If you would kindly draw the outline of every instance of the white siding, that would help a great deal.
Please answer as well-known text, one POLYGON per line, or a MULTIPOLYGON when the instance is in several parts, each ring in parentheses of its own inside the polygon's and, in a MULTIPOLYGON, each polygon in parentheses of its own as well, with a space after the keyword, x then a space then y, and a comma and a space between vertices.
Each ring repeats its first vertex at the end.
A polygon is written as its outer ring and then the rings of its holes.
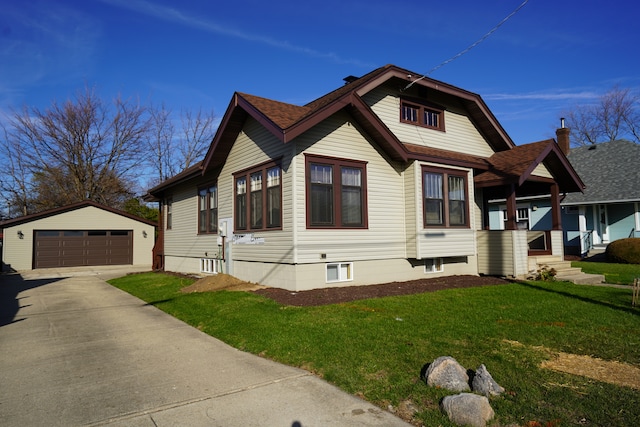
POLYGON ((296 251, 299 263, 308 263, 400 258, 406 258, 404 217, 405 219, 404 183, 401 168, 385 159, 351 122, 350 117, 343 112, 332 117, 295 140, 297 149, 295 186, 297 203, 295 222, 297 227, 296 251), (345 230, 333 229, 306 229, 305 191, 305 153, 327 156, 366 162, 368 211, 368 229, 345 230))
POLYGON ((421 195, 418 194, 419 183, 420 169, 418 162, 414 162, 404 171, 405 193, 405 215, 406 233, 405 237, 407 252, 407 257, 412 258, 418 258, 418 248, 417 231, 421 222, 422 214, 421 195))
POLYGON ((255 232, 240 230, 237 234, 252 234, 257 238, 264 239, 264 244, 258 245, 233 245, 233 260, 292 263, 294 258, 293 249, 292 205, 292 190, 291 153, 292 147, 281 142, 253 119, 249 118, 238 137, 229 154, 227 161, 221 171, 218 182, 219 192, 219 218, 234 218, 234 183, 233 174, 261 164, 274 159, 281 158, 282 174, 282 230, 262 231, 255 232))
MULTIPOLYGON (((261 164, 275 158, 282 158, 282 191, 283 229, 270 231, 238 231, 239 234, 252 234, 256 237, 265 240, 263 245, 233 245, 232 252, 233 260, 241 260, 271 262, 292 262, 292 215, 290 157, 291 147, 283 144, 252 119, 248 119, 243 131, 239 135, 229 154, 227 161, 220 172, 219 176, 210 173, 203 177, 175 187, 173 191, 173 225, 171 230, 165 230, 165 256, 177 258, 167 263, 165 269, 170 271, 193 272, 199 271, 198 259, 206 257, 215 258, 219 252, 218 236, 214 234, 198 234, 198 196, 198 186, 218 182, 218 219, 234 218, 234 181, 233 174, 261 164)), ((228 231, 228 239, 232 238, 233 231, 233 222, 228 231)))
POLYGON ((400 122, 400 96, 398 91, 382 86, 366 94, 363 98, 384 123, 398 138, 402 142, 459 152, 482 157, 490 157, 494 152, 489 145, 466 115, 453 106, 443 105, 447 108, 444 112, 445 118, 445 132, 429 129, 400 122))
POLYGON ((4 238, 2 255, 4 264, 17 271, 32 269, 34 237, 34 230, 133 230, 133 265, 151 267, 152 261, 152 252, 154 244, 155 227, 127 217, 92 206, 88 206, 47 217, 5 228, 3 232, 4 238), (23 239, 18 238, 18 231, 23 233, 23 239), (142 236, 144 231, 147 237, 142 236))
POLYGON ((548 178, 553 178, 552 174, 549 171, 544 164, 539 164, 534 170, 532 173, 533 176, 538 176, 548 178))
POLYGON ((472 256, 476 254, 475 229, 476 218, 474 204, 473 172, 469 169, 450 167, 429 163, 417 163, 413 169, 416 192, 416 225, 416 235, 407 237, 417 242, 417 259, 448 256, 472 256), (452 170, 461 170, 467 172, 467 185, 470 228, 424 228, 422 215, 422 164, 430 166, 442 167, 452 170))

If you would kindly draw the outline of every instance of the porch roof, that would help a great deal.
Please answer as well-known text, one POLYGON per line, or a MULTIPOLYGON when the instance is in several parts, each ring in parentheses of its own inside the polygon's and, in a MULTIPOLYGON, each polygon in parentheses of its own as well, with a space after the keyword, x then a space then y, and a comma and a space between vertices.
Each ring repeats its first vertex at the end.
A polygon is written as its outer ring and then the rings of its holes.
POLYGON ((486 187, 501 186, 511 184, 522 186, 529 181, 551 183, 554 179, 558 184, 561 192, 580 192, 586 187, 565 156, 561 151, 554 139, 549 139, 542 141, 517 146, 509 150, 501 151, 494 154, 488 159, 490 169, 477 175, 474 180, 477 187, 486 187), (545 165, 553 177, 552 179, 531 175, 540 164, 545 165))

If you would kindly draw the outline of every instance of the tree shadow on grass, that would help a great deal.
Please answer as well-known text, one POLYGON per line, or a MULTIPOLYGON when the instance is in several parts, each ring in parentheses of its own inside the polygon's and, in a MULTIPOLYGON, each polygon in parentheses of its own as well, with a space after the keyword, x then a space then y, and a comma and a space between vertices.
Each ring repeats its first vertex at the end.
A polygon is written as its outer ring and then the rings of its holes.
POLYGON ((598 305, 620 311, 636 315, 640 315, 640 310, 637 308, 631 307, 631 301, 629 301, 630 307, 625 307, 611 303, 590 298, 574 294, 570 292, 556 289, 551 289, 539 286, 531 283, 520 281, 514 281, 514 283, 533 289, 555 294, 571 298, 588 303, 598 305))

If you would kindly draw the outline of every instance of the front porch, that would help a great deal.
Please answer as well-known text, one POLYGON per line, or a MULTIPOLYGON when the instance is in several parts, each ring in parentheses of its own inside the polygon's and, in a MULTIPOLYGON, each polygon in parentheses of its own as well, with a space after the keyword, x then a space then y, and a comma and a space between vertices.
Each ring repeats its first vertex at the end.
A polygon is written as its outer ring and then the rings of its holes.
POLYGON ((538 269, 538 257, 551 256, 560 261, 564 261, 563 236, 561 230, 536 231, 522 230, 477 230, 478 268, 480 274, 524 278, 531 272, 538 269))
POLYGON ((478 270, 479 274, 510 277, 524 279, 542 268, 553 269, 556 273, 555 280, 566 281, 581 284, 597 284, 605 281, 602 275, 585 274, 578 268, 571 267, 571 263, 564 260, 564 254, 562 230, 540 231, 516 230, 477 230, 478 256, 478 270), (540 243, 544 243, 545 247, 540 247, 540 243))

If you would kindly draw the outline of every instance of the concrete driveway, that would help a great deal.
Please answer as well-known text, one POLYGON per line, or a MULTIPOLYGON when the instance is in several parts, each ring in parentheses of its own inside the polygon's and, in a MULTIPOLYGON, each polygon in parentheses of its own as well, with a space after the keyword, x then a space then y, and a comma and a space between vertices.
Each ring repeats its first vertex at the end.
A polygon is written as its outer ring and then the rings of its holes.
POLYGON ((104 279, 123 275, 128 271, 109 268, 37 271, 24 274, 0 275, 0 426, 76 426, 83 425, 154 426, 408 426, 404 422, 366 402, 343 392, 305 371, 275 363, 237 350, 107 284, 104 279))

